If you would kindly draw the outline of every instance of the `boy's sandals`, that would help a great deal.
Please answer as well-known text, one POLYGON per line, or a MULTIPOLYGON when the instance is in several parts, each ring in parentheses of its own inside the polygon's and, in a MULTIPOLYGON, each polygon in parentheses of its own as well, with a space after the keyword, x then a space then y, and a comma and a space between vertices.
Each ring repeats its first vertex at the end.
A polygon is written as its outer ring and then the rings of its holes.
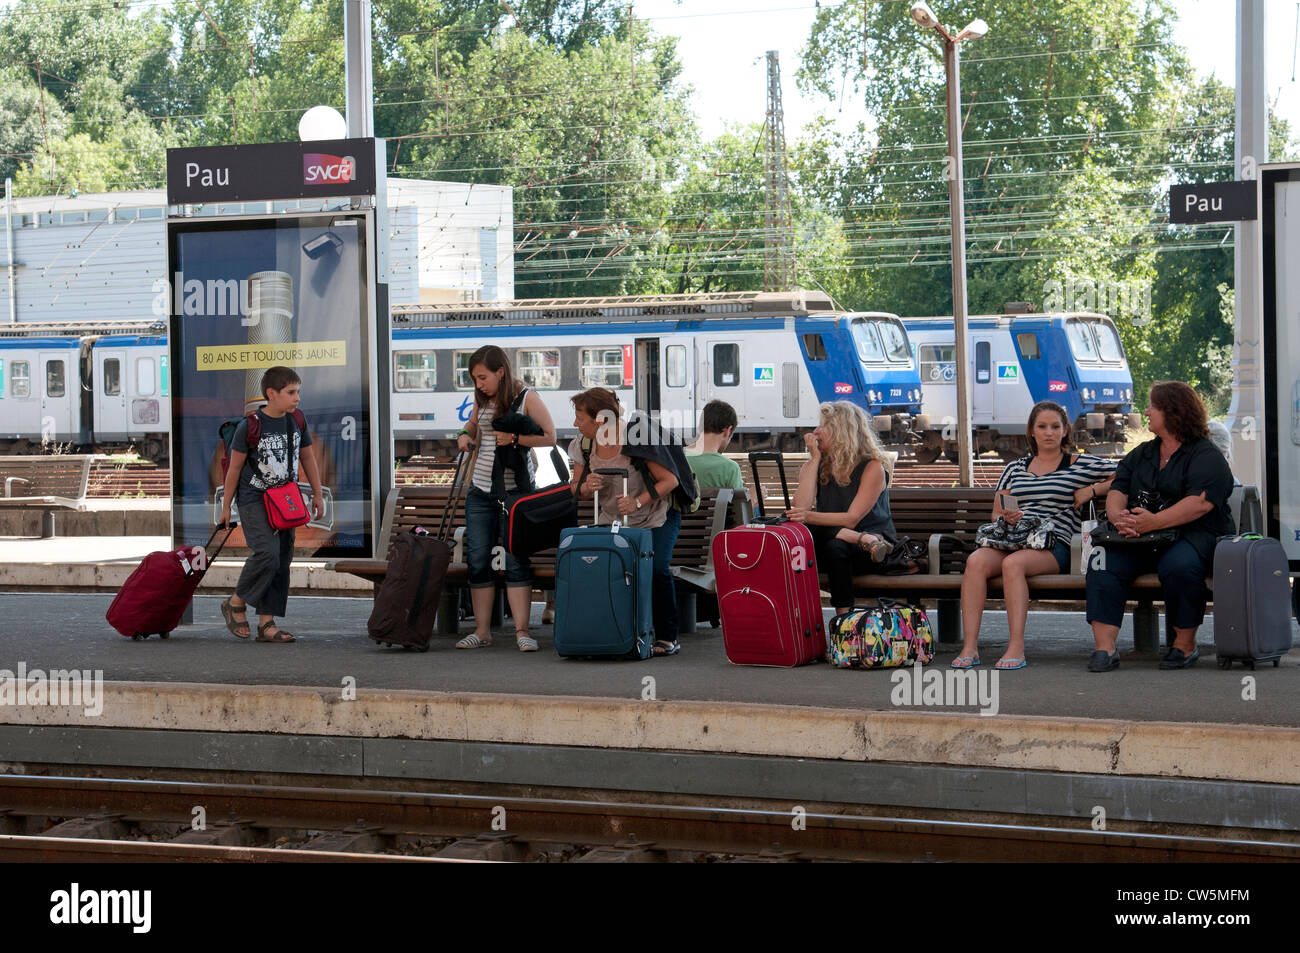
POLYGON ((287 643, 296 641, 295 637, 287 631, 278 628, 274 634, 268 634, 267 629, 275 625, 274 620, 269 620, 259 625, 256 641, 260 642, 277 643, 287 643))
POLYGON ((251 635, 251 628, 246 617, 248 607, 247 604, 238 609, 233 606, 232 599, 228 597, 221 605, 221 610, 227 629, 239 639, 248 639, 251 635), (234 617, 238 614, 246 615, 242 622, 234 617))
POLYGON ((666 657, 678 654, 681 648, 680 643, 676 641, 671 642, 664 640, 656 640, 652 646, 652 650, 651 657, 666 657))
POLYGON ((457 649, 473 649, 492 645, 491 638, 483 639, 475 634, 471 634, 462 638, 454 644, 457 649))
POLYGON ((520 629, 516 631, 516 642, 518 650, 522 652, 534 652, 539 650, 539 645, 535 638, 528 635, 528 630, 524 629, 520 629))

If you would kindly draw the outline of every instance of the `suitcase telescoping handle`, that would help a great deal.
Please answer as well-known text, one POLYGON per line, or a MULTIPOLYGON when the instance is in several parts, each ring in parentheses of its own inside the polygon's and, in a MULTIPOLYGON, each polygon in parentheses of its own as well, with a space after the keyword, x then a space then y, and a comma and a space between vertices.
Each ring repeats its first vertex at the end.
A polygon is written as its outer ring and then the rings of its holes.
MULTIPOLYGON (((605 467, 593 468, 592 472, 604 476, 621 477, 623 482, 623 495, 627 496, 629 474, 627 468, 605 467)), ((594 519, 595 525, 599 525, 599 516, 600 510, 598 498, 599 490, 593 490, 594 519)))
POLYGON ((207 554, 206 561, 209 566, 214 562, 238 526, 237 522, 232 520, 227 523, 217 525, 210 536, 208 541, 204 548, 205 553, 207 554), (217 535, 223 528, 228 529, 224 538, 223 538, 215 551, 211 551, 211 546, 217 535))
POLYGON ((440 519, 436 538, 445 539, 448 526, 453 517, 460 497, 464 491, 468 478, 465 472, 465 464, 470 455, 470 451, 459 451, 456 458, 456 468, 453 480, 451 494, 447 506, 444 510, 440 519))
POLYGON ((758 508, 758 521, 773 522, 785 522, 784 513, 776 517, 767 517, 764 511, 763 493, 761 489, 761 483, 759 479, 758 464, 759 460, 775 460, 778 465, 778 472, 781 484, 786 508, 792 508, 792 503, 784 468, 784 457, 780 451, 751 451, 748 455, 753 474, 758 508))

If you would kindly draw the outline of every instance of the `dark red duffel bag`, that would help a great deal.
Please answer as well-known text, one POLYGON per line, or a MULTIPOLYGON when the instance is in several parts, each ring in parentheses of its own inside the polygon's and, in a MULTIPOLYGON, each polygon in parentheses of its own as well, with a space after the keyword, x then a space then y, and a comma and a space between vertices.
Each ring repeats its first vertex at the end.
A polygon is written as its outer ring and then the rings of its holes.
POLYGON ((225 537, 214 552, 207 552, 222 527, 215 528, 206 546, 188 546, 169 551, 160 551, 149 554, 128 578, 114 599, 106 615, 107 621, 124 636, 139 640, 155 633, 165 639, 179 624, 211 562, 215 560, 238 524, 230 524, 225 537))

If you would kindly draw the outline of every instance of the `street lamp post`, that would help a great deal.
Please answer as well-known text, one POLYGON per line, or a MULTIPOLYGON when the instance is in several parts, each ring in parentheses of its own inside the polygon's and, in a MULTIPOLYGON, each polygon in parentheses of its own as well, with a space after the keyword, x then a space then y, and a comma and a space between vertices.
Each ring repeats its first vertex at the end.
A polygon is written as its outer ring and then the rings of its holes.
POLYGON ((952 301, 955 341, 959 486, 973 487, 973 467, 971 441, 971 396, 969 376, 969 349, 967 333, 967 299, 960 98, 959 45, 965 39, 979 38, 987 32, 988 26, 982 19, 976 19, 955 35, 944 28, 926 2, 922 0, 910 8, 909 14, 923 28, 934 29, 944 41, 947 93, 948 177, 950 197, 952 274, 952 301))

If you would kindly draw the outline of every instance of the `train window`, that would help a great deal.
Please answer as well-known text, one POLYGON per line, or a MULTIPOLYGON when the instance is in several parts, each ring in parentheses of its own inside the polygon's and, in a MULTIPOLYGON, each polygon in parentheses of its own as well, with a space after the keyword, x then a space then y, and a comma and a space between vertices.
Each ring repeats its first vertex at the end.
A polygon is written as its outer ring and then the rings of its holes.
POLYGON ((1016 334, 1016 339, 1022 360, 1037 360, 1041 358, 1041 353, 1038 344, 1038 340, 1036 334, 1029 332, 1025 332, 1016 334))
POLYGON ((582 348, 580 352, 580 377, 582 388, 599 387, 619 388, 623 382, 623 351, 621 347, 582 348))
POLYGON ((415 391, 433 391, 436 385, 435 358, 435 351, 420 351, 416 352, 399 352, 395 354, 395 389, 400 392, 415 391))
POLYGON ((30 363, 26 361, 12 361, 10 368, 10 392, 14 398, 25 398, 30 397, 30 363))
POLYGON ((64 397, 66 392, 65 363, 61 358, 54 360, 47 360, 45 366, 46 380, 45 397, 64 397))
POLYGON ((827 359, 827 354, 823 338, 820 334, 815 333, 803 334, 803 344, 809 361, 823 361, 827 359))
POLYGON ((1098 361, 1099 359, 1095 343, 1087 324, 1079 320, 1068 320, 1066 324, 1066 332, 1072 351, 1077 359, 1081 361, 1098 361))
POLYGON ((852 334, 858 349, 860 359, 864 362, 873 363, 881 363, 886 361, 885 354, 876 331, 874 329, 871 322, 859 320, 851 324, 852 334))
POLYGON ((475 387, 469 371, 469 360, 474 352, 470 351, 455 351, 453 360, 454 370, 454 380, 453 385, 455 390, 471 390, 475 387))
POLYGON ((898 363, 911 363, 911 355, 908 340, 905 332, 899 324, 891 321, 876 321, 876 327, 884 344, 885 351, 890 361, 898 363))
POLYGON ((720 387, 740 386, 739 345, 734 343, 714 344, 713 351, 714 372, 713 370, 714 385, 720 387))
POLYGON ((1108 362, 1121 362, 1123 358, 1123 351, 1115 328, 1107 322, 1094 322, 1093 328, 1099 345, 1100 360, 1108 362))
POLYGON ((121 394, 121 373, 120 360, 116 358, 106 358, 103 367, 104 371, 103 378, 104 396, 117 396, 121 394))
POLYGON ((665 380, 666 386, 675 388, 686 386, 687 378, 687 370, 686 349, 685 345, 668 345, 665 350, 665 380))
POLYGON ((137 393, 141 396, 147 397, 155 394, 155 363, 153 357, 141 357, 136 359, 136 374, 137 380, 136 387, 137 393))
POLYGON ((920 374, 922 382, 949 383, 955 382, 955 345, 921 345, 918 349, 918 356, 920 364, 920 374))
POLYGON ((975 356, 976 370, 975 383, 986 384, 991 381, 991 345, 989 341, 976 341, 975 356))
POLYGON ((538 349, 536 350, 518 350, 517 355, 517 364, 521 378, 526 384, 539 390, 558 390, 560 386, 560 349, 538 349))

